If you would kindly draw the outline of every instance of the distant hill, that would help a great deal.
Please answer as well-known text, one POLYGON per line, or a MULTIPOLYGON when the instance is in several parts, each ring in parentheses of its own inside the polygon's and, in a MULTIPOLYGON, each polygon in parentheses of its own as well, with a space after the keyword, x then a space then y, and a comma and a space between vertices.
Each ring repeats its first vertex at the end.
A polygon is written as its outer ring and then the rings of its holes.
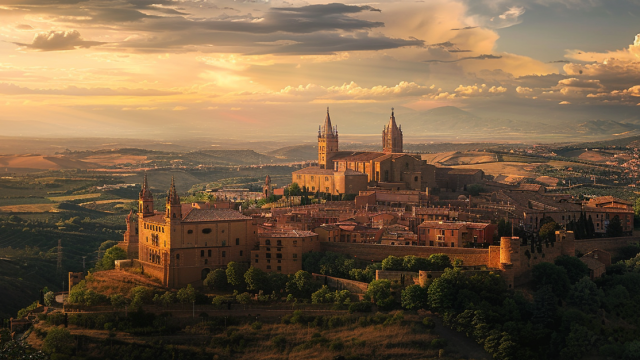
POLYGON ((317 159, 317 145, 306 144, 304 145, 297 145, 289 146, 267 152, 267 155, 291 161, 302 161, 313 160, 317 159))

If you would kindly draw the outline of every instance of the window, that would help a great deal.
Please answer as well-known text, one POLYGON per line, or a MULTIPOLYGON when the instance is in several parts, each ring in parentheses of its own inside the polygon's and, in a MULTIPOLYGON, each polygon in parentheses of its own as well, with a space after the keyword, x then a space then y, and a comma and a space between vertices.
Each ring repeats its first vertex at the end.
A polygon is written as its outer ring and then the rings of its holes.
POLYGON ((415 176, 414 178, 414 182, 418 182, 419 180, 418 181, 418 176, 415 176))
POLYGON ((277 250, 277 251, 281 251, 282 248, 278 247, 277 250))
POLYGON ((176 256, 176 260, 179 260, 180 258, 180 254, 176 254, 175 258, 176 256))
POLYGON ((325 181, 328 181, 330 179, 327 177, 325 177, 325 181))
POLYGON ((226 232, 225 231, 224 228, 221 232, 222 233, 226 232))
POLYGON ((238 238, 236 238, 236 245, 239 245, 240 243, 240 239, 238 238))
POLYGON ((455 236, 454 231, 455 230, 451 230, 451 236, 455 236))
POLYGON ((293 254, 293 258, 296 259, 298 254, 293 254))
POLYGON ((430 241, 430 246, 434 246, 434 242, 432 241, 430 241))
POLYGON ((193 234, 193 230, 189 230, 188 229, 187 234, 193 234))
POLYGON ((270 248, 266 248, 267 253, 268 252, 272 250, 270 248))
POLYGON ((454 247, 454 242, 451 242, 451 247, 454 247))
POLYGON ((222 256, 223 258, 226 257, 226 251, 222 251, 222 256))
POLYGON ((242 249, 240 252, 240 256, 243 256, 243 252, 242 249))
POLYGON ((267 265, 267 269, 270 270, 271 269, 271 265, 267 265))
POLYGON ((311 179, 309 180, 314 181, 314 176, 311 176, 311 179))
POLYGON ((282 246, 282 241, 281 240, 277 240, 277 246, 282 246))
POLYGON ((210 250, 208 250, 208 257, 211 257, 212 253, 212 251, 210 250))
POLYGON ((312 191, 315 191, 315 186, 312 186, 312 191))
POLYGON ((405 163, 405 166, 408 170, 409 166, 409 163, 407 163, 409 162, 405 163))
POLYGON ((276 256, 276 258, 281 259, 282 258, 282 254, 281 253, 277 253, 276 256))
POLYGON ((255 256, 257 259, 259 256, 259 254, 256 253, 255 256))
POLYGON ((293 243, 294 246, 297 245, 297 240, 294 240, 293 243))
POLYGON ((271 253, 266 253, 266 258, 269 259, 271 258, 271 253))
POLYGON ((278 260, 278 263, 281 263, 282 260, 278 260))
POLYGON ((255 263, 258 263, 258 259, 255 259, 255 263))
POLYGON ((202 228, 202 233, 204 234, 208 234, 212 232, 212 229, 210 228, 204 228, 203 230, 202 228))
POLYGON ((281 266, 277 266, 277 271, 281 271, 281 266))
POLYGON ((201 250, 201 257, 204 257, 204 250, 201 250))
POLYGON ((271 245, 270 239, 266 239, 265 241, 265 245, 269 246, 270 245, 271 245))
POLYGON ((204 262, 205 265, 208 264, 208 259, 205 259, 204 262))

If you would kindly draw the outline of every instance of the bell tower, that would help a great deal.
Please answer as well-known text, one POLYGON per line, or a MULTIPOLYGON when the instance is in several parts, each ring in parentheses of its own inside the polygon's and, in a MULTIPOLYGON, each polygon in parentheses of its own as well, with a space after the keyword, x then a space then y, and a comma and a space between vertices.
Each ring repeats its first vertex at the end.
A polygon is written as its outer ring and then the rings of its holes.
POLYGON ((324 124, 323 126, 319 127, 318 134, 318 164, 321 169, 333 169, 332 157, 338 152, 338 132, 337 127, 332 127, 329 113, 329 109, 327 106, 327 112, 324 124))
POLYGON ((393 107, 391 115, 388 125, 384 127, 382 134, 383 152, 386 153, 403 153, 403 136, 402 132, 401 127, 398 127, 395 121, 394 110, 393 107))
POLYGON ((182 209, 179 197, 176 190, 175 185, 174 178, 172 177, 171 187, 167 195, 166 210, 165 218, 169 219, 172 221, 178 220, 178 221, 182 220, 182 209))
POLYGON ((143 182, 141 190, 139 194, 139 199, 138 214, 143 218, 149 216, 154 216, 153 200, 153 196, 148 185, 147 174, 145 173, 143 182))

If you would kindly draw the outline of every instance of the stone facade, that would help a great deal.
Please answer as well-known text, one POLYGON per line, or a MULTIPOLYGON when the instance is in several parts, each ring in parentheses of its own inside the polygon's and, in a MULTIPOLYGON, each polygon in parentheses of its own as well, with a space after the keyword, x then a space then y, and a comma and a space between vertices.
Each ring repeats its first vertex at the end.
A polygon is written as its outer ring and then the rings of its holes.
POLYGON ((304 253, 320 250, 320 243, 318 239, 318 234, 309 231, 291 230, 275 230, 263 232, 258 234, 258 248, 251 251, 251 265, 266 272, 276 272, 286 274, 293 274, 302 269, 302 257, 304 253))

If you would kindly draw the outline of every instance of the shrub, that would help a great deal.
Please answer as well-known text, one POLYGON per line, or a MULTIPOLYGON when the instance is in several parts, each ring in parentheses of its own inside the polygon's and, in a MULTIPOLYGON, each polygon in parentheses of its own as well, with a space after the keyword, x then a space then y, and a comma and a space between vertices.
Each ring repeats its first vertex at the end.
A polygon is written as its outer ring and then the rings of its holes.
POLYGON ((350 304, 348 309, 349 313, 358 312, 371 312, 372 304, 369 302, 364 301, 362 302, 355 302, 350 304))
POLYGON ((73 349, 74 345, 74 340, 71 334, 67 329, 63 328, 51 328, 48 332, 43 342, 43 351, 50 354, 57 354, 70 355, 73 349))
POLYGON ((434 329, 436 325, 434 321, 429 317, 425 317, 422 321, 422 324, 428 329, 434 329))
POLYGON ((340 351, 344 349, 344 343, 340 340, 335 340, 329 345, 329 349, 332 351, 340 351))
POLYGON ((430 343, 431 348, 438 349, 444 349, 447 345, 447 341, 443 339, 438 339, 440 338, 432 340, 431 345, 430 343))
POLYGON ((251 324, 251 328, 254 330, 258 330, 262 329, 263 324, 261 322, 257 321, 251 324))
POLYGON ((287 342, 286 338, 282 335, 277 335, 279 336, 275 336, 271 341, 274 346, 280 351, 282 352, 286 348, 287 342))

